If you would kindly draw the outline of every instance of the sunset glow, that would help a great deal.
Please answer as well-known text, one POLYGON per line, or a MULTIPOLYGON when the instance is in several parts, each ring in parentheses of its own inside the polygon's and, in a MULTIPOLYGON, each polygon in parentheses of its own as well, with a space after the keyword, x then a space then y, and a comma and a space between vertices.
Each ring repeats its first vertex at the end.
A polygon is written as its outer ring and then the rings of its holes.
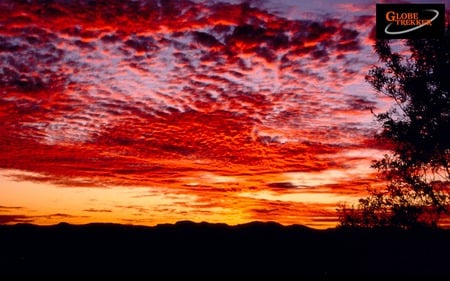
POLYGON ((38 1, 0 1, 0 223, 30 222, 39 224, 105 222, 151 225, 187 220, 236 224, 259 220, 324 228, 336 226, 336 208, 341 201, 353 202, 366 193, 368 187, 380 184, 370 162, 383 156, 387 148, 372 139, 377 128, 372 113, 386 110, 390 101, 376 94, 364 80, 367 70, 378 61, 372 47, 374 37, 375 1, 232 1, 114 1, 55 1, 51 4, 43 4, 38 1))

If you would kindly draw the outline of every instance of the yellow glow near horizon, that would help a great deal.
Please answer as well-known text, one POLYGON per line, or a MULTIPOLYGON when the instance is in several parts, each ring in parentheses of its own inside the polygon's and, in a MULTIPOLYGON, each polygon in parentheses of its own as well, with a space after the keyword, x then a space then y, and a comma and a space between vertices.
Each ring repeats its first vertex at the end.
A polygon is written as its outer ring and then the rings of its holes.
MULTIPOLYGON (((291 213, 255 217, 254 209, 270 211, 270 202, 283 202, 287 204, 311 204, 311 206, 318 204, 332 205, 338 200, 350 199, 348 197, 335 195, 328 193, 278 193, 265 190, 250 192, 233 191, 222 196, 218 188, 218 193, 202 194, 197 195, 188 189, 171 191, 154 187, 123 186, 109 187, 67 187, 50 184, 27 181, 17 181, 10 175, 17 175, 23 171, 3 170, 0 174, 1 197, 0 202, 0 215, 17 215, 25 217, 25 221, 43 225, 64 222, 79 224, 95 222, 149 225, 154 225, 164 223, 174 223, 181 220, 216 222, 221 222, 233 225, 249 222, 255 220, 274 220, 282 224, 304 224, 319 228, 331 227, 336 223, 330 222, 315 222, 300 212, 296 215, 293 209, 291 213)), ((207 177, 208 181, 213 178, 227 184, 228 178, 207 177)))

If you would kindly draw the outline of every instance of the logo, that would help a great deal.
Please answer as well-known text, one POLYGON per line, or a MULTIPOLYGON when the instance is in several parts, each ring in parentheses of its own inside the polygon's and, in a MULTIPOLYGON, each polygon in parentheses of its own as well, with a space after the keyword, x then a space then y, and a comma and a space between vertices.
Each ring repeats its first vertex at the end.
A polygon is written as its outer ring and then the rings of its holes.
POLYGON ((445 28, 445 4, 376 4, 376 37, 380 39, 397 39, 434 38, 438 38, 443 36, 445 28))

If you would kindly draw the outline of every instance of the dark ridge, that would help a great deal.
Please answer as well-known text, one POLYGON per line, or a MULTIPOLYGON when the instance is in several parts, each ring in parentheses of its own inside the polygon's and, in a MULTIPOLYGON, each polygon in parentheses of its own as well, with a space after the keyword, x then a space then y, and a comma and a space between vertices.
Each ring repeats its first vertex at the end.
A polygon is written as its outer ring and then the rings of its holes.
POLYGON ((41 226, 30 224, 0 225, 0 279, 7 277, 57 277, 61 278, 116 277, 130 278, 137 277, 226 277, 230 278, 249 277, 270 277, 274 278, 291 277, 328 280, 345 278, 382 279, 392 280, 401 279, 444 279, 450 277, 450 231, 425 229, 410 231, 395 229, 338 229, 318 230, 299 225, 284 226, 274 222, 255 222, 233 226, 220 223, 215 224, 202 222, 181 221, 174 224, 163 224, 151 227, 103 223, 76 225, 65 223, 47 226, 41 226))

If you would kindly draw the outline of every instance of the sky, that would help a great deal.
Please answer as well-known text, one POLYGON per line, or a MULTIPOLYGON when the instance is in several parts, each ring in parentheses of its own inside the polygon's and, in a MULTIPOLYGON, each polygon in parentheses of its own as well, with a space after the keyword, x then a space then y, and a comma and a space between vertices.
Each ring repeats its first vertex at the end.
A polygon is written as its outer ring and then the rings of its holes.
MULTIPOLYGON (((334 227, 337 222, 336 209, 341 202, 355 202, 367 193, 367 189, 383 185, 370 163, 388 153, 387 146, 374 140, 374 134, 380 129, 372 114, 385 111, 393 104, 390 100, 376 93, 364 79, 370 68, 379 62, 374 50, 375 4, 382 1, 172 1, 68 1, 10 1, 0 0, 0 225, 24 222, 40 224, 106 222, 149 225, 187 220, 226 223, 232 225, 255 221, 274 221, 284 225, 301 224, 316 228, 334 227)), ((420 3, 437 1, 414 1, 420 3)))

